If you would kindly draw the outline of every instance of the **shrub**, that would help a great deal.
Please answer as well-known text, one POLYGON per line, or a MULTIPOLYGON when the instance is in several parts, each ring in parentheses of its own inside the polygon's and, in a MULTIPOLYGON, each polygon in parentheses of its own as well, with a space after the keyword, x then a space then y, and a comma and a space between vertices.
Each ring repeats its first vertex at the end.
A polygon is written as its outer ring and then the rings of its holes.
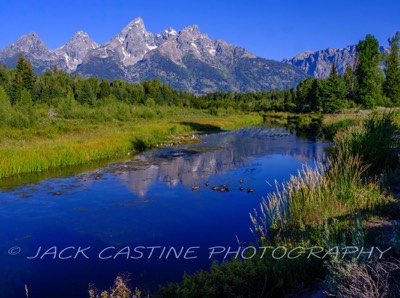
POLYGON ((367 174, 370 175, 379 175, 394 168, 398 161, 398 157, 396 153, 396 149, 398 145, 396 135, 398 128, 395 122, 395 116, 394 112, 381 115, 373 114, 366 122, 352 126, 344 132, 340 132, 334 137, 335 147, 333 154, 339 151, 348 155, 361 156, 363 163, 370 165, 367 174))
POLYGON ((127 283, 128 283, 127 279, 120 276, 118 276, 115 280, 113 286, 107 291, 100 291, 96 289, 93 285, 90 285, 89 290, 89 297, 92 298, 142 298, 141 291, 136 288, 133 292, 128 286, 127 283))
POLYGON ((336 122, 329 124, 323 125, 322 128, 322 135, 324 139, 329 140, 333 140, 334 136, 340 131, 347 129, 347 128, 355 123, 355 120, 351 119, 343 119, 336 122))
POLYGON ((332 260, 328 265, 328 274, 326 279, 326 283, 328 288, 328 295, 337 297, 356 298, 362 297, 369 298, 392 297, 400 297, 400 289, 397 284, 400 274, 400 262, 397 260, 385 260, 373 259, 367 262, 363 262, 359 260, 332 260))
POLYGON ((14 112, 12 108, 10 99, 9 97, 2 86, 0 86, 0 125, 7 125, 11 123, 13 116, 13 112, 14 112))
POLYGON ((160 288, 155 297, 182 297, 199 298, 206 297, 210 298, 229 297, 281 297, 290 292, 304 288, 312 279, 315 274, 323 274, 321 271, 322 265, 318 259, 308 259, 304 257, 292 260, 284 259, 277 260, 272 258, 271 255, 265 254, 263 258, 255 257, 248 260, 242 260, 234 259, 220 265, 214 263, 209 271, 201 271, 192 275, 185 274, 181 283, 170 283, 168 286, 160 288))

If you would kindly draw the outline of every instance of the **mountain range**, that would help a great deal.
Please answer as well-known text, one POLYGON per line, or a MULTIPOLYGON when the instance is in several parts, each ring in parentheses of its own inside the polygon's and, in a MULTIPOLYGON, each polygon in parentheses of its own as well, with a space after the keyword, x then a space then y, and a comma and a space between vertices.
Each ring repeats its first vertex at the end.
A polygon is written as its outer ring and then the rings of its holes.
MULTIPOLYGON (((156 35, 146 30, 143 20, 139 17, 130 22, 121 32, 107 42, 101 45, 92 40, 86 32, 79 31, 64 45, 54 51, 48 48, 35 32, 20 37, 16 42, 0 50, 0 62, 10 68, 15 67, 20 53, 30 60, 36 72, 40 73, 54 67, 72 74, 78 74, 85 77, 94 76, 111 80, 119 79, 134 82, 159 78, 163 82, 177 89, 197 93, 203 93, 219 91, 231 91, 238 92, 287 89, 295 86, 302 80, 310 76, 317 78, 326 78, 330 73, 333 62, 342 75, 348 66, 354 66, 357 46, 353 45, 338 49, 330 48, 313 52, 307 51, 292 58, 280 62, 255 56, 243 48, 230 44, 226 41, 210 39, 207 34, 202 34, 196 25, 190 26, 179 31, 169 28, 156 35)), ((388 53, 388 48, 380 47, 381 53, 388 53)))
POLYGON ((100 45, 91 39, 88 34, 82 31, 77 32, 64 46, 54 50, 50 50, 39 37, 36 33, 30 33, 23 36, 13 43, 0 51, 0 62, 10 68, 15 67, 20 54, 24 55, 32 64, 35 70, 39 73, 54 67, 73 74, 79 74, 86 77, 95 76, 111 80, 122 79, 132 82, 158 78, 162 81, 178 89, 198 93, 203 93, 217 91, 253 91, 273 89, 284 89, 296 86, 299 82, 307 77, 306 73, 300 69, 289 64, 257 57, 243 48, 230 44, 225 41, 210 39, 207 34, 202 34, 196 25, 190 26, 179 31, 169 28, 158 34, 154 35, 146 30, 144 23, 141 18, 137 18, 131 22, 118 34, 107 42, 100 45))
MULTIPOLYGON (((332 68, 332 64, 335 63, 339 73, 343 74, 348 66, 354 67, 356 56, 356 45, 348 46, 347 47, 338 49, 330 48, 313 52, 314 51, 308 51, 299 54, 293 58, 289 59, 285 59, 281 62, 292 65, 304 71, 307 75, 312 76, 316 78, 324 78, 328 77, 330 73, 332 68)), ((381 53, 387 54, 389 53, 389 49, 382 46, 380 48, 381 53)))

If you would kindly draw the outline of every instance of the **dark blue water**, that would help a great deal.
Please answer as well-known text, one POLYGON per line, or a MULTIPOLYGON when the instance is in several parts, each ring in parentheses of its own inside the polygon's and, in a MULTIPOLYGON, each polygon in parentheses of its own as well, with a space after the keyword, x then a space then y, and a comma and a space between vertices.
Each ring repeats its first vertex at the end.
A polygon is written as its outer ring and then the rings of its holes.
POLYGON ((236 131, 203 136, 200 144, 162 149, 136 156, 128 161, 68 177, 48 179, 10 188, 4 182, 0 194, 0 297, 25 297, 25 284, 29 287, 29 298, 87 297, 88 283, 95 284, 98 288, 107 289, 119 273, 129 273, 132 285, 153 293, 159 284, 180 280, 183 272, 193 273, 200 269, 208 269, 213 259, 220 261, 224 258, 222 254, 209 259, 210 248, 216 246, 237 248, 239 241, 243 247, 254 241, 249 214, 271 190, 275 179, 281 182, 286 180, 306 163, 310 164, 323 158, 327 144, 300 138, 281 129, 247 128, 236 131), (211 187, 226 184, 230 192, 212 191, 211 187), (176 250, 176 254, 165 255, 172 247, 176 250), (189 247, 196 247, 186 254, 186 260, 183 255, 189 247), (192 190, 192 186, 199 186, 199 190, 192 190), (246 192, 251 187, 255 192, 246 192), (205 182, 211 183, 207 188, 205 182))

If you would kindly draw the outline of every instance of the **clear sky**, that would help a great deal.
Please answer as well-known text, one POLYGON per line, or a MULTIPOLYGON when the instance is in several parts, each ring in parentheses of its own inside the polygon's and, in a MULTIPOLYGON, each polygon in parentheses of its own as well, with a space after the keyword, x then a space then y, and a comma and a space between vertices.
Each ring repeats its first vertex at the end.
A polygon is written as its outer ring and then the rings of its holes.
POLYGON ((180 0, 149 1, 123 0, 105 1, 95 0, 57 0, 53 1, 45 0, 0 0, 0 49, 13 42, 22 35, 34 30, 51 49, 61 46, 78 30, 85 30, 98 44, 107 41, 121 31, 124 26, 139 15, 143 18, 147 29, 155 34, 160 32, 170 26, 179 31, 188 25, 197 24, 202 33, 207 33, 212 39, 222 39, 245 48, 256 55, 266 58, 280 60, 308 50, 317 50, 332 47, 341 47, 356 43, 368 33, 375 35, 382 45, 387 45, 387 39, 400 29, 400 0, 338 0, 334 1, 322 0, 318 1, 274 0, 245 1, 233 0, 204 0, 200 1, 180 0))

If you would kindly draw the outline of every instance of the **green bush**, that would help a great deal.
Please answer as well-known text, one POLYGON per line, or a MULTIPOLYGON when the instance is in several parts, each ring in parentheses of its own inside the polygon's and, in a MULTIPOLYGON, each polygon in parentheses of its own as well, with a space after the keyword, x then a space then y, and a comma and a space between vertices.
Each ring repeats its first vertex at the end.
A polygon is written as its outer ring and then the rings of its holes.
POLYGON ((281 297, 293 291, 300 290, 307 286, 313 280, 313 276, 318 275, 323 275, 322 268, 322 263, 317 259, 300 258, 292 260, 284 259, 278 260, 274 259, 266 253, 263 258, 256 256, 251 259, 243 261, 235 259, 220 265, 214 263, 209 271, 201 271, 192 275, 185 274, 181 283, 171 283, 165 287, 161 287, 155 297, 194 298, 201 298, 206 297, 210 298, 231 297, 281 297))
POLYGON ((11 102, 9 97, 2 86, 0 86, 0 125, 8 125, 12 122, 14 112, 12 108, 11 102))
POLYGON ((327 140, 333 140, 334 136, 338 133, 336 132, 342 131, 352 125, 355 124, 355 120, 351 119, 343 119, 336 122, 330 124, 324 125, 323 125, 321 130, 322 132, 322 137, 327 140))
POLYGON ((384 172, 389 171, 395 167, 398 162, 398 157, 396 153, 398 142, 396 135, 398 131, 398 127, 394 120, 395 116, 394 112, 381 115, 374 114, 367 120, 363 123, 352 126, 347 130, 339 134, 334 138, 335 146, 333 153, 340 151, 346 153, 347 155, 360 156, 365 164, 370 166, 366 174, 369 175, 380 175, 384 172))

